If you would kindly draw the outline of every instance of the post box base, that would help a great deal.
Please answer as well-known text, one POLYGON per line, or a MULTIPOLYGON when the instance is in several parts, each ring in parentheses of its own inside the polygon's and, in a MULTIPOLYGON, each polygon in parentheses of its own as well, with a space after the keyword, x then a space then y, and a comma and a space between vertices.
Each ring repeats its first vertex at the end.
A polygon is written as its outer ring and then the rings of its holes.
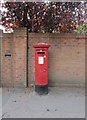
POLYGON ((48 94, 48 85, 35 85, 35 91, 39 94, 48 94))

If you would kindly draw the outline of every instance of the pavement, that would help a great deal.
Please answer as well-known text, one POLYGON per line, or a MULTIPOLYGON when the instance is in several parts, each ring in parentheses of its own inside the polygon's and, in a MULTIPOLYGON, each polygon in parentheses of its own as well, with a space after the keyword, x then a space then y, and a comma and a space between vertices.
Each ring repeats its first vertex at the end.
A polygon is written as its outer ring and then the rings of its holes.
POLYGON ((2 118, 85 118, 85 89, 83 88, 76 88, 58 87, 49 87, 49 93, 46 95, 39 95, 33 90, 35 89, 23 88, 2 88, 2 118))

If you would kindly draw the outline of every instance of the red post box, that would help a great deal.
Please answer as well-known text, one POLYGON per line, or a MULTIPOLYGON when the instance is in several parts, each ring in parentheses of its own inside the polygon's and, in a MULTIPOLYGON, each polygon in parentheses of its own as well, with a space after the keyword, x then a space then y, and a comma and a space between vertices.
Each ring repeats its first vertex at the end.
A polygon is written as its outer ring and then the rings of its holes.
POLYGON ((33 46, 35 49, 35 91, 38 93, 42 93, 40 94, 47 93, 48 93, 48 48, 51 46, 49 44, 45 43, 36 43, 38 44, 33 44, 33 46))

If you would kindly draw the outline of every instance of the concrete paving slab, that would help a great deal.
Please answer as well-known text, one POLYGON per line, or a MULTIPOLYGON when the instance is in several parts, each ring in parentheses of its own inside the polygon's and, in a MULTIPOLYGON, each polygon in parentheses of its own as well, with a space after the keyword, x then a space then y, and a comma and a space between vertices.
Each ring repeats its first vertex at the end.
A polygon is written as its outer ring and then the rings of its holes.
POLYGON ((57 87, 52 87, 50 88, 49 89, 49 93, 46 95, 38 95, 38 94, 33 91, 35 90, 31 90, 28 88, 3 88, 2 91, 2 109, 3 107, 2 116, 4 118, 85 118, 85 89, 83 88, 75 88, 57 87))

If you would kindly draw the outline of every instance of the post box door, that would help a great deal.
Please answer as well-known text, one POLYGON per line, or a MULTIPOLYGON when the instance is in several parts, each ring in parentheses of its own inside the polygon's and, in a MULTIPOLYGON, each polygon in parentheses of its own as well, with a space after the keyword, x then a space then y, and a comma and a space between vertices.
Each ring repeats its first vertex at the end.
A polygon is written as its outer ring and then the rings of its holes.
POLYGON ((36 52, 36 61, 35 59, 36 63, 36 72, 35 70, 36 75, 36 79, 35 83, 38 84, 47 84, 48 82, 48 56, 47 51, 42 51, 44 52, 36 52))

